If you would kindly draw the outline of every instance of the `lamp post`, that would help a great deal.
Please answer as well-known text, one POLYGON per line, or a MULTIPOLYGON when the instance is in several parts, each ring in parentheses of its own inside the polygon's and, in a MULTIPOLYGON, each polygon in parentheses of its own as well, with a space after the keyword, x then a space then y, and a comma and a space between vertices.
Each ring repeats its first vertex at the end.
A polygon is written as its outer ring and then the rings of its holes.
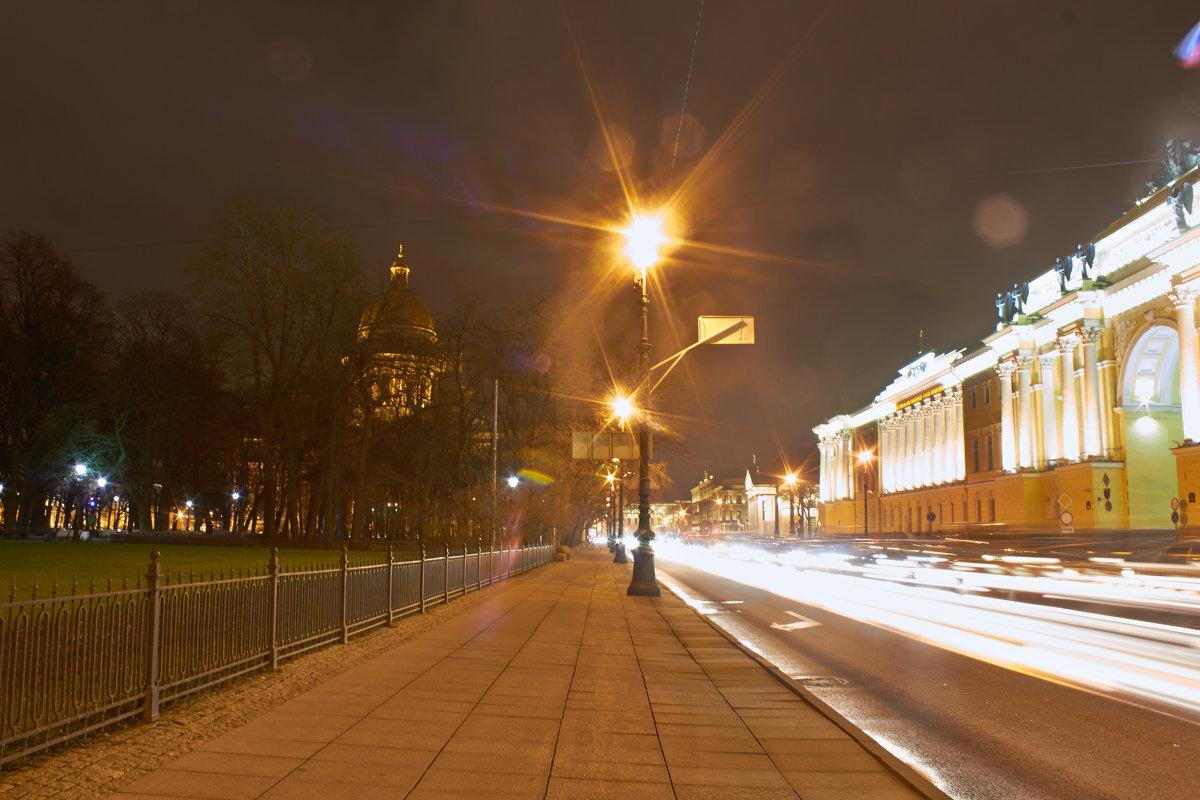
POLYGON ((229 529, 231 533, 235 532, 237 528, 237 508, 240 497, 240 493, 234 490, 231 494, 231 513, 229 529))
POLYGON ((624 232, 626 243, 625 253, 639 272, 636 284, 638 292, 641 330, 638 367, 639 384, 645 392, 637 427, 639 460, 638 521, 638 545, 633 554, 634 562, 632 578, 626 594, 640 596, 661 596, 655 576, 654 553, 650 543, 654 536, 650 523, 649 431, 647 417, 650 406, 650 343, 648 333, 648 309, 647 272, 658 260, 660 248, 668 241, 663 231, 663 215, 635 215, 624 232))
POLYGON ((187 500, 186 502, 185 533, 190 533, 191 519, 192 510, 194 505, 193 500, 187 500))
POLYGON ((789 531, 790 535, 795 536, 796 532, 795 523, 795 491, 796 475, 790 472, 784 477, 784 482, 788 489, 789 497, 789 531))
POLYGON ((863 478, 862 482, 863 492, 864 526, 864 539, 868 534, 868 520, 867 516, 868 512, 867 499, 869 465, 873 457, 871 451, 864 450, 859 453, 858 460, 863 469, 863 478))

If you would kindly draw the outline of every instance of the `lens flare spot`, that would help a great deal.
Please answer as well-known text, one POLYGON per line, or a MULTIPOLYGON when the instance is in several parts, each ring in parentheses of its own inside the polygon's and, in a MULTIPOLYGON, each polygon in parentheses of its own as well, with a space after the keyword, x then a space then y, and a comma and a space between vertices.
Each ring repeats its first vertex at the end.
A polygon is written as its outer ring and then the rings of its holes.
POLYGON ((1022 204, 1009 194, 999 194, 983 199, 976 208, 973 227, 980 239, 993 248, 1004 248, 1013 246, 1024 240, 1028 227, 1028 213, 1022 204))

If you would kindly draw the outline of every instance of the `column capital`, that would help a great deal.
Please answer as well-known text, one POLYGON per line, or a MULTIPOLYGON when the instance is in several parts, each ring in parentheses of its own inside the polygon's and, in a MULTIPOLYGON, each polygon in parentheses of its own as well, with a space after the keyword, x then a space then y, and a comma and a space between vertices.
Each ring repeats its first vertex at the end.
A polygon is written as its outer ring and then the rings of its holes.
POLYGON ((1034 359, 1033 354, 1021 354, 1016 357, 1015 362, 1019 371, 1026 372, 1031 369, 1034 359))
POLYGON ((1094 345, 1099 341, 1103 330, 1100 326, 1094 327, 1085 327, 1080 330, 1080 338, 1085 345, 1091 344, 1094 345))
POLYGON ((1016 371, 1017 367, 1016 361, 1010 358, 1010 359, 999 360, 995 366, 996 373, 1002 377, 1009 377, 1016 371))
POLYGON ((1193 307, 1197 298, 1200 297, 1200 287, 1191 284, 1175 286, 1168 292, 1168 296, 1175 310, 1179 310, 1187 308, 1193 307))
POLYGON ((1052 350, 1038 354, 1038 360, 1043 371, 1043 382, 1045 379, 1045 371, 1055 369, 1059 354, 1057 350, 1052 350))
POLYGON ((1081 337, 1075 331, 1060 335, 1056 340, 1059 351, 1065 353, 1072 351, 1079 342, 1081 337))

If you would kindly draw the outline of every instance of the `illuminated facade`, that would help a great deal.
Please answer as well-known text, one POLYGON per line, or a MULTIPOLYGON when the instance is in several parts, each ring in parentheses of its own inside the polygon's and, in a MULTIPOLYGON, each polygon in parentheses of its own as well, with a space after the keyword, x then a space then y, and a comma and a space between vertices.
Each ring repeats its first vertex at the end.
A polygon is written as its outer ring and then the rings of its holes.
POLYGON ((693 527, 703 532, 729 532, 743 530, 746 525, 746 493, 743 478, 732 478, 719 479, 706 473, 701 482, 691 489, 691 520, 693 527))
POLYGON ((1192 184, 1200 180, 1194 154, 1162 187, 1048 271, 997 299, 998 324, 979 349, 926 354, 901 369, 898 377, 864 409, 830 419, 813 429, 819 439, 821 520, 827 533, 862 533, 865 516, 869 533, 940 534, 987 526, 1055 531, 1132 528, 1200 528, 1200 513, 1191 512, 1200 490, 1200 382, 1195 311, 1200 285, 1200 209, 1192 211, 1192 184))

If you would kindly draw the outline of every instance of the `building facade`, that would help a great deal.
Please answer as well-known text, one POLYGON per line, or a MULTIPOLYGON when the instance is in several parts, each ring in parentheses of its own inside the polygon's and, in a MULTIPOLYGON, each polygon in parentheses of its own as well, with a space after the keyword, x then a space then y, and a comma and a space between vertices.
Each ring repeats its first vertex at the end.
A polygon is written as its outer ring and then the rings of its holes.
POLYGON ((1195 314, 1200 285, 1200 210, 1192 207, 1193 185, 1200 180, 1195 153, 1173 149, 1161 187, 1093 238, 1056 261, 1054 268, 996 298, 996 330, 975 349, 926 354, 900 369, 898 377, 865 408, 832 418, 813 429, 819 439, 821 520, 828 533, 880 532, 927 536, 986 527, 1056 531, 1200 527, 1200 513, 1191 513, 1200 489, 1200 373, 1195 314))

